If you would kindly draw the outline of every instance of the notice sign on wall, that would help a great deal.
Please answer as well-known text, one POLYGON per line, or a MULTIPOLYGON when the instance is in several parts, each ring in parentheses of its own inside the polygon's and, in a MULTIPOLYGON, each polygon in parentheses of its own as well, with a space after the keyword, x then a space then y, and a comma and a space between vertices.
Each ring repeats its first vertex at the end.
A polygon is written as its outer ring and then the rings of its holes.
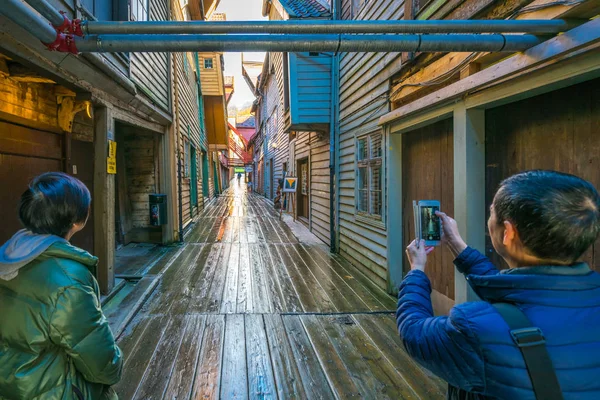
POLYGON ((116 158, 117 154, 117 144, 114 140, 109 140, 109 148, 107 160, 107 173, 110 174, 116 174, 117 172, 116 158))

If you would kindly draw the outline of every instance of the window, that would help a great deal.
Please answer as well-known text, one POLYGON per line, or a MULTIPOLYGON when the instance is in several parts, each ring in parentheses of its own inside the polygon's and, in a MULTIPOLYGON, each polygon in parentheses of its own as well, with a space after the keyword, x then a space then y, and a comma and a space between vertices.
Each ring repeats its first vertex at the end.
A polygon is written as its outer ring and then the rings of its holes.
POLYGON ((205 58, 204 61, 204 68, 207 69, 213 69, 213 59, 211 58, 205 58))
POLYGON ((131 0, 130 5, 130 11, 131 21, 148 21, 148 0, 131 0))
POLYGON ((358 138, 356 145, 357 170, 356 195, 356 204, 357 214, 372 217, 378 220, 382 220, 383 213, 383 133, 377 132, 358 138))

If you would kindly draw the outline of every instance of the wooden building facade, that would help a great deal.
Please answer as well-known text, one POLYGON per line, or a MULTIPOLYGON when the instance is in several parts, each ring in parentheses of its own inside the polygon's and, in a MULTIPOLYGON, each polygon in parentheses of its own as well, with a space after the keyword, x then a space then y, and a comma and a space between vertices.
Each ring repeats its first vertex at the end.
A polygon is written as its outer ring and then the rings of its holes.
MULTIPOLYGON (((299 183, 295 206, 290 202, 288 211, 293 213, 315 234, 326 243, 330 244, 330 156, 329 143, 332 106, 332 55, 319 53, 268 53, 258 84, 257 96, 258 100, 257 135, 262 139, 262 146, 254 146, 254 169, 258 175, 256 189, 268 198, 273 199, 280 181, 284 175, 299 177, 299 183)), ((271 20, 331 19, 330 7, 327 3, 315 0, 277 1, 263 2, 263 14, 271 20)), ((259 138, 250 143, 259 143, 259 138)))
MULTIPOLYGON (((180 140, 184 133, 198 151, 208 147, 202 133, 202 109, 191 56, 145 53, 136 54, 76 55, 48 51, 37 39, 4 16, 0 16, 0 153, 0 184, 15 191, 3 191, 0 200, 7 222, 0 230, 0 242, 9 238, 19 227, 15 209, 19 196, 33 177, 47 171, 62 171, 76 176, 88 186, 93 196, 91 215, 85 230, 74 238, 73 243, 98 256, 100 260, 97 277, 103 294, 110 292, 114 284, 114 254, 117 246, 131 242, 171 242, 179 238, 177 157, 185 153, 180 140), (154 193, 167 194, 167 223, 161 226, 151 226, 149 196, 154 193), (116 143, 116 151, 113 157, 111 143, 116 143), (116 163, 116 172, 108 167, 116 163)), ((156 20, 183 19, 179 3, 171 0, 128 1, 86 0, 76 3, 59 0, 50 0, 56 10, 64 10, 68 18, 111 20, 156 20)), ((183 214, 190 216, 197 212, 203 195, 199 189, 196 209, 191 200, 183 214)), ((181 192, 191 199, 194 186, 191 181, 181 192)), ((198 171, 197 187, 203 187, 202 173, 198 171)), ((215 7, 218 0, 206 2, 215 7)))
MULTIPOLYGON (((598 89, 600 73, 600 24, 595 17, 600 10, 597 2, 588 1, 575 4, 558 4, 536 1, 397 2, 393 1, 365 2, 342 1, 344 19, 428 19, 542 19, 563 18, 578 19, 581 25, 521 53, 514 54, 464 53, 436 54, 345 54, 341 60, 339 176, 340 252, 379 285, 394 293, 409 267, 403 250, 412 239, 412 200, 439 199, 443 210, 454 216, 468 243, 490 256, 501 267, 501 261, 494 253, 486 233, 488 209, 500 180, 525 169, 545 168, 574 173, 600 186, 595 134, 600 126, 598 89)), ((445 313, 456 303, 469 299, 469 290, 463 278, 455 272, 450 253, 443 249, 432 254, 427 272, 432 281, 434 306, 437 313, 445 313)), ((594 267, 597 246, 584 257, 594 267)))

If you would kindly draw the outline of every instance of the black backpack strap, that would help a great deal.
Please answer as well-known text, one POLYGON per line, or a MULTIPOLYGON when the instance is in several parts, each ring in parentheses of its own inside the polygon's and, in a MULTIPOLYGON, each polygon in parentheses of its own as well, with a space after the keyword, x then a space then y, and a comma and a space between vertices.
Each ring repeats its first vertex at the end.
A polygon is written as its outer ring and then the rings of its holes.
POLYGON ((494 303, 492 305, 504 319, 509 326, 512 339, 519 348, 522 354, 532 383, 533 389, 537 399, 542 400, 562 400, 563 398, 559 383, 553 366, 545 344, 545 339, 542 332, 539 328, 533 326, 527 317, 519 308, 512 304, 508 303, 494 303))

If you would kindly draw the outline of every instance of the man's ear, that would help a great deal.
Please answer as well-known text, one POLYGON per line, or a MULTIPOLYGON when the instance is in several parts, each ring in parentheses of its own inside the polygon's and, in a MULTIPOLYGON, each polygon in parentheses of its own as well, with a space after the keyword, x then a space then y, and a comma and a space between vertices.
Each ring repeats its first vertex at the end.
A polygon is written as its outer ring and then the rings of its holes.
POLYGON ((504 225, 503 244, 506 247, 512 247, 514 244, 515 240, 518 236, 516 229, 516 227, 509 221, 504 221, 503 224, 504 225))

